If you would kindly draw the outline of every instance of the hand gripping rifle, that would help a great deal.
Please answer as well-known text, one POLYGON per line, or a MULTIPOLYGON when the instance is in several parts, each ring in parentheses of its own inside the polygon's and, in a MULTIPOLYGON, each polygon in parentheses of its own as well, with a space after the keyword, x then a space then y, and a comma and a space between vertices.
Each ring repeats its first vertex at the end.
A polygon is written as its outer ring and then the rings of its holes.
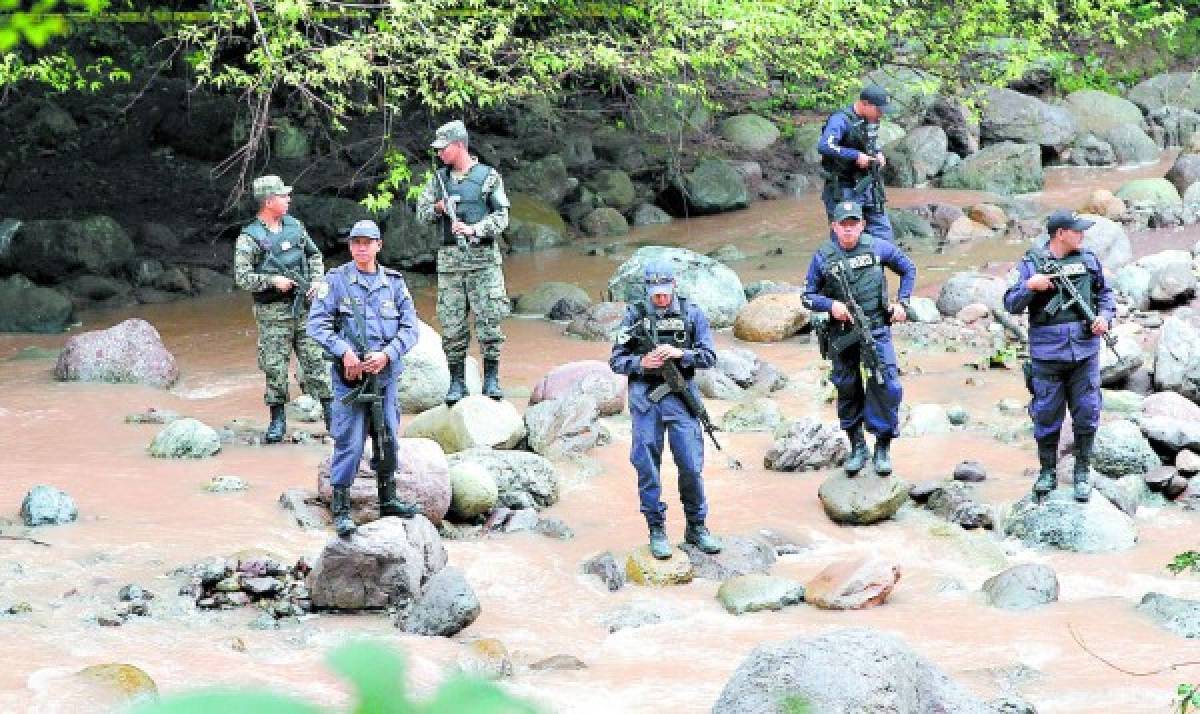
POLYGON ((266 259, 263 263, 264 267, 272 268, 276 274, 293 281, 292 318, 301 319, 305 314, 305 303, 307 299, 307 294, 312 282, 297 272, 284 267, 272 251, 266 249, 266 259))
POLYGON ((871 201, 864 201, 864 207, 871 208, 876 211, 883 212, 886 201, 886 194, 879 160, 872 154, 867 172, 860 180, 855 183, 854 192, 856 197, 867 196, 869 190, 871 201))
MULTIPOLYGON (((1060 263, 1056 261, 1047 259, 1035 250, 1028 251, 1031 261, 1038 272, 1049 276, 1057 287, 1058 292, 1043 309, 1051 317, 1062 310, 1078 307, 1085 317, 1089 329, 1098 317, 1090 301, 1085 300, 1060 263)), ((1105 332, 1102 336, 1105 342, 1119 361, 1122 357, 1117 350, 1117 339, 1109 332, 1105 332)))
POLYGON ((859 344, 860 362, 868 378, 874 378, 879 385, 885 384, 885 377, 879 357, 876 342, 872 332, 872 322, 854 296, 846 274, 847 266, 846 261, 842 260, 830 268, 837 280, 853 321, 842 328, 845 332, 845 336, 832 338, 832 350, 838 354, 854 344, 859 344))
MULTIPOLYGON (((442 193, 442 198, 445 214, 450 221, 451 232, 453 224, 459 220, 457 215, 456 206, 460 196, 451 196, 448 191, 440 171, 435 169, 434 174, 437 180, 442 193)), ((468 245, 467 237, 462 234, 454 234, 456 238, 456 243, 459 248, 466 248, 468 245)))
MULTIPOLYGON (((368 425, 372 443, 372 451, 371 466, 377 474, 394 472, 397 467, 396 445, 395 437, 384 415, 384 397, 378 374, 363 373, 357 381, 357 386, 342 398, 341 402, 346 405, 365 404, 368 408, 368 425)), ((354 302, 353 313, 355 322, 354 349, 360 359, 364 359, 367 352, 366 329, 362 306, 354 302)), ((356 380, 346 380, 343 371, 343 381, 353 385, 356 380)))

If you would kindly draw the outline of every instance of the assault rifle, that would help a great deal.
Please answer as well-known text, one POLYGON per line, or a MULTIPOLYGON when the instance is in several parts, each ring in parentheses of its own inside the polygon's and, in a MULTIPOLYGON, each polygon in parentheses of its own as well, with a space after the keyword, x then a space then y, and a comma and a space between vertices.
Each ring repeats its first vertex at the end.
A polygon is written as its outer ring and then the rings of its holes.
MULTIPOLYGON (((442 193, 442 198, 445 215, 449 219, 451 227, 459 220, 457 214, 456 205, 460 196, 451 196, 448 191, 440 171, 435 169, 434 176, 436 177, 442 193)), ((466 236, 462 234, 454 234, 456 238, 456 243, 459 248, 466 248, 469 244, 466 236)))
POLYGON ((843 324, 844 335, 831 337, 830 349, 838 354, 856 343, 860 346, 860 362, 868 378, 874 378, 879 385, 885 384, 885 377, 877 350, 876 341, 872 332, 872 322, 853 295, 849 281, 846 275, 846 262, 841 260, 829 270, 837 280, 852 320, 849 324, 843 324))
MULTIPOLYGON (((1057 293, 1043 309, 1048 315, 1052 316, 1063 310, 1078 307, 1085 317, 1089 329, 1098 317, 1090 301, 1085 300, 1058 261, 1045 259, 1036 249, 1029 251, 1030 259, 1038 273, 1048 275, 1057 287, 1057 293)), ((1102 335, 1105 342, 1119 361, 1121 357, 1116 347, 1118 341, 1109 331, 1102 335)))
POLYGON ((854 197, 865 197, 869 193, 871 200, 863 202, 865 207, 882 212, 886 201, 886 194, 882 177, 880 163, 876 157, 870 156, 869 167, 866 174, 854 185, 854 197))
MULTIPOLYGON (((364 404, 368 406, 368 424, 372 442, 372 451, 371 466, 377 474, 394 472, 397 467, 396 445, 395 437, 384 415, 384 397, 378 374, 362 373, 358 380, 348 380, 342 372, 343 381, 358 385, 341 399, 344 405, 364 404)), ((353 314, 355 322, 354 349, 360 359, 364 359, 367 352, 366 329, 362 306, 356 302, 353 307, 353 314)))
POLYGON ((300 320, 305 314, 305 304, 311 283, 308 279, 297 272, 284 267, 279 261, 276 255, 269 250, 265 250, 267 257, 262 266, 270 268, 273 263, 274 273, 289 279, 294 283, 292 305, 292 317, 300 320))

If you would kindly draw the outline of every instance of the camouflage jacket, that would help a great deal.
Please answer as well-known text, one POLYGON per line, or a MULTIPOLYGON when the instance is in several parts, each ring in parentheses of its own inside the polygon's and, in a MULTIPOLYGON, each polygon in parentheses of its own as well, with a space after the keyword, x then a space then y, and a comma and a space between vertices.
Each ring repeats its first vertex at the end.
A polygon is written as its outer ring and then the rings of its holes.
MULTIPOLYGON (((442 272, 457 272, 475 270, 491 265, 497 265, 502 262, 497 240, 485 245, 471 244, 464 248, 455 245, 439 247, 437 259, 437 271, 442 272)), ((509 201, 505 191, 503 179, 494 167, 483 186, 484 199, 493 210, 472 226, 478 236, 489 236, 498 239, 509 224, 509 201)), ((416 212, 418 220, 430 224, 435 224, 443 218, 433 208, 441 193, 435 177, 431 176, 423 188, 417 201, 416 212)))

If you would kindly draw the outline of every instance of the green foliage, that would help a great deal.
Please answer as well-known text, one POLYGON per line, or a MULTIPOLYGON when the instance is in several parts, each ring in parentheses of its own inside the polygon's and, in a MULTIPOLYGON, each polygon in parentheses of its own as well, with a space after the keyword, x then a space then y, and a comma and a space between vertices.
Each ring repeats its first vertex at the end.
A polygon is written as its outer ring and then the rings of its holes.
POLYGON ((1177 554, 1174 558, 1172 562, 1167 565, 1168 570, 1177 575, 1185 571, 1200 572, 1200 552, 1190 550, 1177 554))
POLYGON ((108 0, 66 0, 60 4, 59 0, 36 0, 31 3, 23 3, 19 0, 0 0, 0 53, 15 48, 23 41, 35 47, 43 47, 51 38, 67 33, 67 22, 60 14, 52 14, 61 9, 73 9, 95 14, 105 9, 109 4, 108 0), (22 8, 22 4, 30 6, 22 8))
POLYGON ((1176 712, 1179 714, 1188 714, 1191 712, 1200 711, 1200 685, 1188 684, 1180 684, 1177 689, 1176 712))
POLYGON ((428 175, 419 183, 412 181, 412 172, 405 154, 395 150, 389 150, 384 157, 384 161, 387 171, 385 176, 376 187, 375 191, 365 197, 361 202, 370 211, 377 214, 387 211, 392 205, 397 193, 407 185, 408 189, 404 200, 414 200, 428 175))
POLYGON ((103 56, 84 66, 78 65, 74 56, 65 52, 59 52, 41 57, 31 62, 25 62, 18 53, 10 52, 0 56, 0 88, 11 86, 28 81, 36 82, 58 92, 76 91, 85 92, 94 92, 111 83, 130 81, 130 74, 127 70, 117 67, 111 57, 103 56))
MULTIPOLYGON (((329 654, 329 666, 353 684, 357 701, 346 714, 536 714, 533 707, 510 697, 493 684, 460 676, 447 680, 428 702, 413 701, 404 689, 404 667, 400 658, 385 646, 361 642, 343 646, 329 654)), ((326 710, 291 697, 253 692, 214 691, 165 698, 161 701, 136 708, 132 714, 326 714, 326 710)))
POLYGON ((811 703, 808 698, 802 695, 793 695, 785 697, 781 703, 781 711, 785 714, 814 714, 814 710, 811 703))

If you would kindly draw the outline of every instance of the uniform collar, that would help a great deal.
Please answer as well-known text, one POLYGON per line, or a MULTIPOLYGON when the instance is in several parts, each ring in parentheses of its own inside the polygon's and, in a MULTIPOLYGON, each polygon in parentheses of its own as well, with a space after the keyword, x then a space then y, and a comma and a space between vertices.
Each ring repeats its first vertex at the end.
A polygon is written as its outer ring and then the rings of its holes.
POLYGON ((382 266, 377 263, 377 270, 374 274, 376 280, 373 285, 364 279, 364 273, 361 273, 355 264, 351 261, 348 281, 352 284, 361 284, 364 288, 371 289, 377 287, 390 287, 390 279, 382 266))

